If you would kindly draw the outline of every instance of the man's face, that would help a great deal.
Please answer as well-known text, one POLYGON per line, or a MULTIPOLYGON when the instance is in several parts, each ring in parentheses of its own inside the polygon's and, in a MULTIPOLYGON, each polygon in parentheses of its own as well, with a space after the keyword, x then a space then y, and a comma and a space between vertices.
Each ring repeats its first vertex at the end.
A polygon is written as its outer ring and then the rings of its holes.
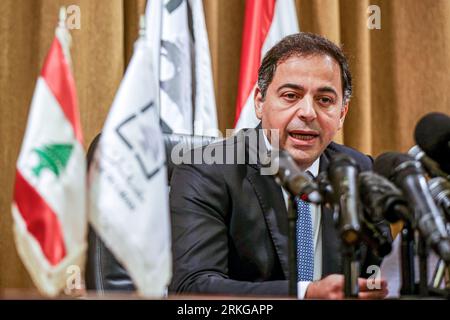
MULTIPOLYGON (((263 129, 279 129, 279 147, 289 152, 303 170, 309 167, 321 154, 331 141, 338 130, 342 127, 349 104, 343 105, 343 99, 340 67, 335 60, 325 55, 314 55, 305 57, 292 56, 277 66, 274 76, 267 90, 264 100, 258 87, 255 92, 255 106, 257 118, 261 120, 263 129)), ((265 131, 270 141, 270 130, 265 131)))

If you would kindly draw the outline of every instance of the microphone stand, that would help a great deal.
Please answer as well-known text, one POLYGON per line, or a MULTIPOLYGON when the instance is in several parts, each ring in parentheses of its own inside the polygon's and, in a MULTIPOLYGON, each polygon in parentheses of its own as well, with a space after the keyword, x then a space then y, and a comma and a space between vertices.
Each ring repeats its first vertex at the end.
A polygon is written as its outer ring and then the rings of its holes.
POLYGON ((428 245, 427 245, 425 240, 421 237, 420 236, 418 243, 419 266, 419 295, 423 297, 424 297, 428 296, 429 292, 428 291, 428 268, 427 264, 428 260, 428 245))
POLYGON ((343 244, 343 254, 344 276, 344 292, 345 298, 357 298, 359 293, 358 278, 360 266, 359 259, 357 259, 356 250, 356 245, 343 244))
MULTIPOLYGON (((439 258, 438 262, 435 268, 431 284, 429 290, 430 295, 435 296, 440 296, 446 299, 450 299, 450 265, 445 262, 442 258, 439 258), (444 287, 442 290, 441 287, 443 280, 444 282, 444 287)), ((447 230, 450 234, 450 223, 447 223, 447 230)))
MULTIPOLYGON (((357 298, 359 294, 359 288, 358 279, 360 272, 360 262, 356 253, 356 251, 359 241, 350 243, 346 241, 342 236, 341 246, 344 276, 344 298, 357 298)), ((334 208, 335 213, 339 212, 340 215, 340 205, 335 205, 334 208)))
POLYGON ((445 262, 440 258, 438 261, 437 265, 436 265, 431 286, 434 288, 440 288, 441 285, 443 280, 445 279, 445 285, 446 287, 450 287, 449 278, 448 280, 449 274, 449 269, 445 262))
POLYGON ((427 297, 429 294, 427 279, 428 279, 428 268, 427 264, 428 260, 428 246, 423 238, 420 235, 417 242, 417 252, 419 259, 419 283, 416 285, 415 278, 415 256, 414 252, 415 240, 415 232, 410 223, 405 221, 405 225, 401 233, 401 253, 402 275, 402 286, 400 291, 401 295, 418 295, 422 297, 427 297))
POLYGON ((401 232, 401 254, 402 276, 402 286, 400 292, 401 295, 415 295, 415 279, 414 256, 414 231, 409 222, 405 221, 405 225, 401 232))
POLYGON ((431 296, 438 296, 442 297, 446 299, 450 299, 450 266, 447 265, 443 259, 439 259, 435 269, 432 282, 429 291, 431 296), (441 289, 441 285, 444 280, 444 287, 445 288, 441 289))
POLYGON ((288 218, 288 246, 289 268, 289 295, 293 297, 297 298, 298 295, 297 290, 297 281, 298 283, 297 274, 297 241, 296 232, 297 210, 297 203, 294 196, 290 193, 288 200, 288 210, 287 214, 288 218))

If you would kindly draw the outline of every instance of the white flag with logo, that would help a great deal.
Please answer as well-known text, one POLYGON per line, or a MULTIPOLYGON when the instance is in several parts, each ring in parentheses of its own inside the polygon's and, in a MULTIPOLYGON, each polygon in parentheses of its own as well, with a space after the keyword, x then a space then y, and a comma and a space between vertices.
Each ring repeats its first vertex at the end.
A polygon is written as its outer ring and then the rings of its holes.
MULTIPOLYGON (((81 273, 83 268, 86 248, 86 169, 75 84, 69 65, 69 54, 70 36, 65 27, 61 26, 57 28, 56 34, 37 81, 30 109, 27 126, 17 164, 12 209, 15 239, 19 255, 37 287, 44 295, 55 296, 69 283, 71 289, 81 289, 81 273), (70 282, 69 276, 77 283, 70 282)), ((65 11, 61 12, 63 26, 65 11)))
POLYGON ((164 147, 155 98, 156 92, 149 41, 142 35, 135 45, 134 53, 115 98, 105 124, 89 170, 89 218, 92 225, 106 245, 127 270, 142 296, 159 297, 164 295, 171 278, 171 245, 167 177, 164 147))
POLYGON ((209 47, 202 1, 198 0, 181 0, 177 1, 169 0, 150 0, 147 9, 148 25, 153 35, 150 36, 152 49, 158 52, 154 58, 154 65, 159 67, 159 71, 155 70, 159 76, 160 115, 163 122, 174 133, 217 136, 218 125, 209 47))

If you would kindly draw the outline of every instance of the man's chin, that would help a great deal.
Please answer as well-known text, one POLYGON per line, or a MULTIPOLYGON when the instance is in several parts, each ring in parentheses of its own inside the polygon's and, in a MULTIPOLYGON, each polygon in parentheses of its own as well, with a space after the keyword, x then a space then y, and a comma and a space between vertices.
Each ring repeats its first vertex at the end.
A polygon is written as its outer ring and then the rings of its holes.
POLYGON ((313 150, 304 150, 295 148, 291 148, 287 147, 289 148, 285 148, 293 158, 296 162, 299 167, 303 170, 305 170, 318 158, 319 154, 317 151, 313 150))

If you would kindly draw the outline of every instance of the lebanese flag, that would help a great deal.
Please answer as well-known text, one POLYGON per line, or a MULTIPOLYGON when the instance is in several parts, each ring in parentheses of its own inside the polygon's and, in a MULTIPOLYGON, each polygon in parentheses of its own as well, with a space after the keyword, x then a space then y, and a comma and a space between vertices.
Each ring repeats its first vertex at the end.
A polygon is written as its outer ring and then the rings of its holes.
POLYGON ((293 0, 247 0, 246 4, 241 59, 241 64, 236 108, 235 127, 236 131, 243 128, 255 128, 259 122, 255 114, 253 97, 255 88, 257 84, 258 70, 263 57, 269 49, 285 36, 299 32, 298 22, 296 12, 295 4, 293 0))
POLYGON ((53 41, 37 82, 30 109, 28 121, 16 167, 16 175, 12 208, 16 246, 21 259, 41 293, 50 296, 55 296, 67 285, 75 287, 81 283, 68 283, 68 277, 80 280, 81 274, 72 274, 82 270, 84 265, 84 253, 86 249, 86 211, 85 207, 86 183, 86 169, 75 84, 70 70, 68 52, 70 36, 65 27, 58 27, 53 41))

